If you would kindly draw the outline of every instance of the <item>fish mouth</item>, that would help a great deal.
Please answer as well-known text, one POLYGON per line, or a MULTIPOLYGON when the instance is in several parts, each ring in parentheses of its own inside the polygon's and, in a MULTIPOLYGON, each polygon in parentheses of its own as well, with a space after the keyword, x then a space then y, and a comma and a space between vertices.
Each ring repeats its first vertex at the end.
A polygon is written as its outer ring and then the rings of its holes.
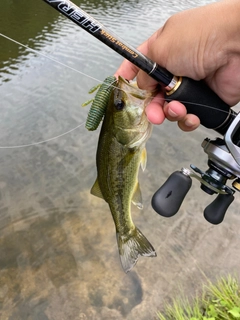
POLYGON ((126 93, 134 98, 141 100, 146 100, 146 103, 143 105, 147 105, 152 99, 155 96, 156 92, 154 92, 147 90, 141 89, 137 86, 137 82, 132 80, 130 80, 130 81, 120 76, 118 76, 118 88, 121 90, 125 91, 126 93))

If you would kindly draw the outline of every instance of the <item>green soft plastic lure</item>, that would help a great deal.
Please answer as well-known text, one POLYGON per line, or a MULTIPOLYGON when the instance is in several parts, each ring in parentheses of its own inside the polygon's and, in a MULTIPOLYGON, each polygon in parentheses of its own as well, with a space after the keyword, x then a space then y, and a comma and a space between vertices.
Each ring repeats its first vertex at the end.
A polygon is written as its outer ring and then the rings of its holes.
POLYGON ((113 86, 116 84, 117 80, 115 76, 110 76, 106 78, 102 84, 96 86, 89 91, 89 93, 93 93, 97 88, 99 88, 95 96, 95 98, 84 103, 82 106, 85 106, 91 102, 92 102, 88 115, 85 126, 89 131, 93 131, 97 129, 105 113, 111 93, 113 89, 113 86))

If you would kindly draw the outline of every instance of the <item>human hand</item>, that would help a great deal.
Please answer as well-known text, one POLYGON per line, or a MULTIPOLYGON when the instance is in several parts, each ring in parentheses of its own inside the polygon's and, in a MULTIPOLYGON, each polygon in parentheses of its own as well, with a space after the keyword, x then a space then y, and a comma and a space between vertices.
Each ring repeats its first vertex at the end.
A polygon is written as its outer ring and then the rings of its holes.
MULTIPOLYGON (((210 87, 214 91, 227 103, 231 106, 235 105, 240 99, 240 43, 239 39, 240 29, 240 23, 239 19, 240 11, 240 4, 239 0, 226 0, 209 5, 185 11, 172 16, 166 23, 145 42, 137 49, 154 61, 174 74, 180 76, 186 76, 196 80, 205 80, 210 87)), ((147 107, 146 112, 149 119, 153 124, 159 124, 163 122, 165 117, 171 121, 177 121, 180 128, 185 131, 193 131, 200 123, 199 119, 195 115, 187 114, 184 105, 177 101, 173 101, 166 103, 164 99, 164 92, 160 92, 147 107)), ((129 62, 125 60, 115 74, 120 75, 130 80, 137 76, 138 86, 143 89, 155 90, 157 82, 129 62)))

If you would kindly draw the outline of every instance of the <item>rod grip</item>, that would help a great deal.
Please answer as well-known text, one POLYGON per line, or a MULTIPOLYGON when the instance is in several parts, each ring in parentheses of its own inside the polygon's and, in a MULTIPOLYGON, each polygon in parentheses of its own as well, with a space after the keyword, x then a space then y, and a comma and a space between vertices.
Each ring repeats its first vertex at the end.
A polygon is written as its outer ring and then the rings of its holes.
POLYGON ((194 114, 198 116, 202 125, 209 129, 213 129, 222 134, 225 134, 226 131, 233 119, 234 113, 230 111, 230 106, 226 103, 214 92, 210 89, 204 81, 196 81, 192 79, 185 77, 180 77, 178 82, 173 89, 167 92, 165 98, 168 101, 177 100, 183 103, 186 107, 188 113, 194 114))

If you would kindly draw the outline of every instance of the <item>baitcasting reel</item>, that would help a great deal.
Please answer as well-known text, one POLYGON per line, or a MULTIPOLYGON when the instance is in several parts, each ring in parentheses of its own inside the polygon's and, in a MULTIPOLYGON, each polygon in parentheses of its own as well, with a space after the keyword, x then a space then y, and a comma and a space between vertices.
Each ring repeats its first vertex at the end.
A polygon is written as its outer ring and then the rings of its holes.
POLYGON ((202 147, 208 156, 208 168, 205 172, 200 170, 195 165, 190 165, 191 169, 184 168, 171 174, 165 183, 157 190, 152 199, 152 207, 157 213, 165 217, 170 217, 177 213, 184 199, 192 184, 192 178, 196 178, 201 184, 201 189, 209 195, 218 194, 214 201, 207 206, 204 211, 204 216, 207 221, 213 224, 218 224, 222 222, 226 212, 231 203, 233 202, 235 190, 240 191, 240 112, 234 118, 226 132, 223 139, 217 137, 214 141, 207 138, 202 142, 202 147), (232 188, 226 185, 227 180, 233 180, 232 184, 232 188))

